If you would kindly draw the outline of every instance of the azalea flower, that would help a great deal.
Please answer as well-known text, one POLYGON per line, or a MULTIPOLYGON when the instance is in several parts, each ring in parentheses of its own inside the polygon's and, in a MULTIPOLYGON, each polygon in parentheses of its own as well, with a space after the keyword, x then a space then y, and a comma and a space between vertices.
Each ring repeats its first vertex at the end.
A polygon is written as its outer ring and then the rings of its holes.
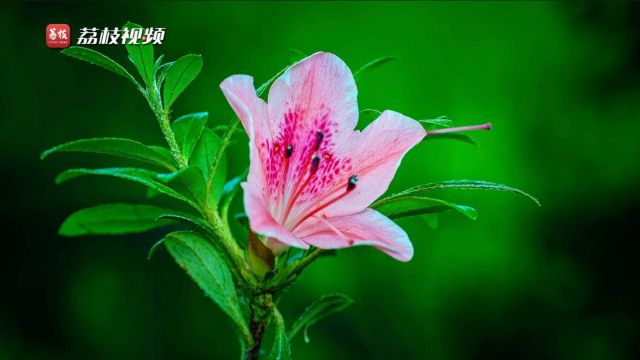
POLYGON ((419 122, 393 111, 385 111, 372 123, 362 131, 354 130, 358 120, 357 89, 352 73, 343 61, 333 54, 318 52, 296 63, 274 82, 269 92, 267 103, 256 95, 252 76, 234 75, 224 80, 220 86, 226 98, 241 121, 250 139, 250 168, 247 181, 243 183, 245 210, 248 216, 251 230, 264 236, 264 244, 277 254, 289 246, 306 249, 312 246, 323 249, 332 249, 363 245, 373 246, 401 261, 409 261, 413 255, 413 247, 405 231, 391 220, 368 206, 386 191, 404 155, 427 134, 419 122))

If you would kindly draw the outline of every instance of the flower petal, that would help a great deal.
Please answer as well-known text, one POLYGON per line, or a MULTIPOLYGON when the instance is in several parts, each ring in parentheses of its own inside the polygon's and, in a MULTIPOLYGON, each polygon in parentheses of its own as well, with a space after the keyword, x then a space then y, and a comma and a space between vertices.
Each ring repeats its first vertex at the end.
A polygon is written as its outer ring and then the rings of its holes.
MULTIPOLYGON (((321 213, 329 217, 351 214, 361 211, 386 192, 400 164, 401 160, 407 152, 424 138, 426 132, 420 123, 399 113, 386 110, 377 119, 361 132, 355 132, 350 140, 344 143, 336 152, 338 157, 351 160, 348 166, 341 168, 340 173, 336 178, 339 193, 346 190, 349 177, 356 175, 358 179, 354 189, 338 200, 324 209, 321 213)), ((328 191, 332 191, 331 186, 328 191)))
POLYGON ((398 260, 405 262, 410 260, 413 255, 413 247, 405 231, 387 217, 372 209, 365 209, 364 211, 351 215, 330 218, 312 217, 297 229, 296 234, 307 243, 322 249, 332 249, 366 245, 373 246, 398 260))
POLYGON ((254 131, 269 134, 268 127, 267 104, 257 96, 252 77, 247 75, 233 75, 224 80, 220 85, 220 87, 227 100, 242 123, 247 133, 251 138, 253 126, 256 127, 254 131))
POLYGON ((267 208, 263 195, 252 183, 244 182, 241 185, 244 190, 244 207, 248 217, 251 229, 256 233, 273 238, 265 244, 277 253, 282 247, 278 241, 284 244, 305 249, 309 248, 308 244, 298 238, 283 226, 277 223, 267 208), (273 239, 278 239, 274 243, 273 239))
POLYGON ((249 137, 250 155, 250 170, 248 176, 248 181, 256 186, 260 191, 264 192, 265 187, 264 164, 266 154, 256 145, 265 142, 269 142, 271 135, 268 124, 267 105, 264 101, 257 96, 252 77, 247 75, 233 75, 224 80, 220 86, 227 100, 242 123, 249 137))
MULTIPOLYGON (((273 136, 273 143, 267 145, 279 150, 273 152, 273 163, 266 167, 267 179, 270 193, 279 198, 297 198, 296 193, 307 176, 314 154, 331 152, 351 135, 358 119, 357 94, 356 85, 350 70, 343 61, 333 54, 319 52, 302 60, 290 68, 275 81, 269 92, 268 110, 270 126, 273 136)), ((281 214, 286 209, 279 209, 281 214)))
POLYGON ((355 127, 358 119, 357 90, 354 78, 350 70, 344 62, 334 54, 323 52, 317 52, 292 66, 281 76, 275 81, 270 89, 268 99, 268 113, 274 135, 279 131, 293 131, 299 140, 305 140, 304 133, 308 130, 313 131, 313 139, 317 130, 314 126, 325 117, 331 127, 331 134, 325 134, 325 140, 338 142, 338 138, 331 140, 332 137, 348 135, 355 127), (292 112, 298 115, 287 119, 286 115, 292 112))

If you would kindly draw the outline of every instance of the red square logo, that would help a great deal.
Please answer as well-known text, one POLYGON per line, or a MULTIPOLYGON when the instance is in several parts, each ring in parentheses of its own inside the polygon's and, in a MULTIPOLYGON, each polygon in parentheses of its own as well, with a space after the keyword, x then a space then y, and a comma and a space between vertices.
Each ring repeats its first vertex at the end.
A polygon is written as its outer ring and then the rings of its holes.
POLYGON ((47 47, 52 48, 66 48, 70 46, 70 37, 71 37, 69 25, 65 24, 49 24, 46 28, 46 43, 47 47))

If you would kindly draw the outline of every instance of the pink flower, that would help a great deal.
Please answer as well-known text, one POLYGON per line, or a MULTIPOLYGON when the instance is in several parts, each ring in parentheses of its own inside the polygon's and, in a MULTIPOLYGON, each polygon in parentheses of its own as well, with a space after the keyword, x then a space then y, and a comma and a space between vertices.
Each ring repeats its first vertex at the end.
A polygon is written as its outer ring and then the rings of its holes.
POLYGON ((424 138, 426 133, 420 123, 401 114, 391 111, 385 111, 363 131, 354 130, 358 119, 357 90, 352 73, 343 61, 333 54, 318 52, 295 64, 273 83, 268 95, 268 104, 257 96, 252 77, 245 75, 234 75, 221 82, 222 91, 242 123, 250 138, 250 169, 247 181, 243 183, 245 208, 252 231, 265 236, 265 244, 277 254, 288 246, 306 249, 311 245, 324 249, 342 248, 360 245, 371 245, 401 261, 409 261, 413 255, 413 247, 405 231, 388 218, 368 206, 386 191, 405 153, 424 138))

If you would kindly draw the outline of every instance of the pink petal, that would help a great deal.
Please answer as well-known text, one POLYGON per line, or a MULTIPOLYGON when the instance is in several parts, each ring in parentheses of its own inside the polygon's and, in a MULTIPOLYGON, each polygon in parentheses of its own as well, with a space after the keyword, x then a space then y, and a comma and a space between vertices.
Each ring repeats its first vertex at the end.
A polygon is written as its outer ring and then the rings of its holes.
POLYGON ((288 230, 277 222, 275 220, 267 208, 263 194, 251 183, 245 182, 241 184, 244 190, 244 207, 248 217, 251 229, 256 233, 272 238, 265 244, 278 253, 283 247, 281 243, 292 246, 305 249, 309 248, 309 245, 294 235, 288 230))
MULTIPOLYGON (((333 54, 319 52, 308 57, 293 66, 275 81, 269 92, 268 111, 274 142, 265 146, 279 150, 273 152, 271 157, 274 161, 266 167, 267 179, 270 193, 281 198, 295 198, 296 186, 305 181, 312 157, 317 153, 321 154, 330 152, 349 137, 355 127, 358 118, 357 97, 357 89, 352 75, 345 63, 333 54), (288 147, 291 152, 290 159, 285 159, 284 153, 288 147)), ((282 213, 286 209, 278 209, 282 213)))
MULTIPOLYGON (((358 180, 354 189, 349 193, 324 209, 322 213, 329 217, 345 215, 361 211, 387 191, 388 187, 396 172, 404 155, 414 146, 422 140, 426 134, 425 130, 420 123, 399 113, 386 110, 377 119, 361 132, 354 133, 352 138, 341 146, 336 152, 338 157, 351 160, 348 166, 341 168, 339 175, 336 177, 338 192, 344 192, 350 175, 358 175, 358 180)), ((324 197, 321 193, 318 197, 324 197)))
POLYGON ((413 255, 413 247, 405 231, 387 217, 372 209, 365 209, 364 211, 351 215, 330 218, 312 217, 297 229, 296 234, 307 243, 322 249, 332 249, 366 245, 373 246, 398 260, 405 262, 410 260, 413 255))
POLYGON ((333 141, 340 143, 336 137, 347 135, 355 128, 358 119, 357 92, 355 81, 350 70, 342 60, 333 54, 322 52, 317 52, 294 65, 275 81, 270 89, 268 99, 268 112, 274 134, 278 130, 295 131, 296 141, 305 140, 304 133, 310 129, 314 134, 320 128, 319 124, 326 115, 326 121, 331 128, 332 134, 325 134, 325 141, 330 137, 334 137, 333 141), (291 112, 297 114, 288 120, 284 117, 291 112))
MULTIPOLYGON (((223 81, 220 86, 227 100, 241 121, 248 135, 252 135, 252 126, 256 127, 255 131, 265 132, 268 128, 268 123, 267 106, 265 102, 257 96, 252 77, 247 75, 233 75, 223 81)), ((271 134, 267 130, 265 134, 271 134)))
POLYGON ((247 75, 233 75, 224 80, 220 86, 227 100, 242 123, 249 137, 250 155, 250 169, 247 181, 253 184, 263 192, 265 187, 264 164, 263 166, 265 156, 256 145, 263 142, 268 142, 271 137, 268 120, 267 109, 267 104, 257 96, 252 77, 247 75))

